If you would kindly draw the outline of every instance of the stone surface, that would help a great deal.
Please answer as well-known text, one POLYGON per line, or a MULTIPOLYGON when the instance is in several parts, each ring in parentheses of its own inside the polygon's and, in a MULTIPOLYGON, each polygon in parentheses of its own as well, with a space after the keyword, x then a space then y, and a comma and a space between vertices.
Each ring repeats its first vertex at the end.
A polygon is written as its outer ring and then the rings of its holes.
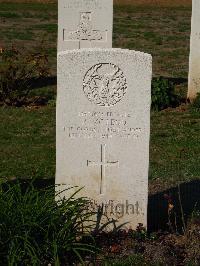
MULTIPOLYGON (((151 56, 140 52, 117 49, 83 49, 58 53, 58 85, 57 108, 57 151, 56 184, 84 187, 79 196, 86 196, 92 199, 93 206, 104 204, 104 213, 111 218, 118 219, 120 223, 129 222, 126 227, 135 228, 138 223, 143 223, 146 227, 147 221, 148 170, 149 158, 150 110, 152 63, 151 56)), ((71 190, 65 193, 69 197, 71 190)))
POLYGON ((58 5, 58 46, 58 51, 64 51, 69 49, 92 48, 96 47, 99 48, 112 48, 112 35, 113 13, 113 0, 59 0, 58 5))
POLYGON ((188 99, 192 100, 196 97, 197 93, 200 93, 200 0, 193 0, 192 22, 191 37, 190 51, 189 76, 188 99))

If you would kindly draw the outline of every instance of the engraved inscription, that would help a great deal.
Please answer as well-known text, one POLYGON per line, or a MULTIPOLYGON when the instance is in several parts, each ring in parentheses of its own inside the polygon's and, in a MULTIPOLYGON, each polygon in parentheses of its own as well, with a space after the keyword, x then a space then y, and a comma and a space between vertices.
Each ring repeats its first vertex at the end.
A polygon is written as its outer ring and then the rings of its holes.
POLYGON ((95 166, 100 166, 101 170, 101 174, 100 187, 100 194, 104 194, 106 185, 106 167, 113 166, 119 166, 119 161, 116 161, 112 162, 106 161, 106 144, 102 145, 101 146, 101 161, 99 163, 95 162, 94 162, 87 160, 87 165, 88 167, 95 166))
POLYGON ((114 200, 110 200, 98 202, 97 200, 91 199, 90 200, 90 201, 87 207, 88 207, 88 210, 95 212, 99 210, 99 208, 106 217, 108 216, 108 215, 112 217, 112 216, 117 218, 117 219, 121 218, 125 216, 144 216, 144 206, 142 206, 141 202, 137 201, 134 203, 130 203, 129 200, 126 200, 121 202, 114 200))
POLYGON ((65 2, 64 8, 71 8, 69 9, 75 8, 73 9, 82 8, 90 8, 101 9, 102 7, 101 0, 70 0, 69 2, 68 0, 66 4, 65 2))
POLYGON ((129 139, 130 138, 134 139, 138 139, 143 132, 142 128, 138 126, 132 125, 132 115, 129 113, 110 112, 112 111, 104 112, 97 112, 80 112, 78 115, 79 121, 69 126, 64 128, 69 138, 74 139, 78 138, 87 139, 111 139, 116 137, 121 138, 129 139))
POLYGON ((194 35, 198 38, 196 39, 200 39, 200 32, 195 32, 195 34, 194 35))
POLYGON ((97 30, 93 30, 92 27, 92 17, 91 12, 85 12, 80 14, 80 22, 76 31, 73 31, 69 32, 68 39, 75 40, 80 40, 78 41, 85 40, 90 40, 88 41, 97 40, 102 40, 103 38, 103 36, 101 32, 97 30))
POLYGON ((83 82, 83 90, 88 100, 100 106, 107 107, 113 106, 122 100, 127 91, 127 83, 124 74, 121 69, 117 66, 111 63, 101 63, 93 66, 89 69, 85 75, 83 82))

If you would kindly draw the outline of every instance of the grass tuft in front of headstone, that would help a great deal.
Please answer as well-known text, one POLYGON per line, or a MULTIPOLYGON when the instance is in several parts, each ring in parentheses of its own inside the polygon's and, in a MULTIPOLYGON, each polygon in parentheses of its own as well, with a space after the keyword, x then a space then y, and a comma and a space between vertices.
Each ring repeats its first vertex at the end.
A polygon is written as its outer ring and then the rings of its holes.
POLYGON ((71 265, 76 261, 83 261, 83 257, 87 255, 95 252, 96 248, 92 237, 89 231, 89 226, 84 223, 90 219, 92 214, 87 208, 88 200, 84 198, 79 198, 75 199, 77 192, 72 197, 55 202, 55 188, 53 187, 38 190, 32 185, 25 186, 18 183, 13 185, 2 184, 0 188, 0 257, 1 265, 71 265), (87 241, 83 240, 87 237, 87 241))

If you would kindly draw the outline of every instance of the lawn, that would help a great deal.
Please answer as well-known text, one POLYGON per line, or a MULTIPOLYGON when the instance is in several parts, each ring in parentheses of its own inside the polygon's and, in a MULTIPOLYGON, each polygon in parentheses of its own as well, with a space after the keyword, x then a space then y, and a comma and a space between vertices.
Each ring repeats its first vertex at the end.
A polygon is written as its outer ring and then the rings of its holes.
MULTIPOLYGON (((0 177, 12 179, 17 178, 54 178, 55 174, 55 107, 46 106, 38 109, 32 108, 0 108, 0 146, 1 168, 0 177)), ((186 111, 182 112, 171 109, 170 111, 153 112, 151 116, 151 134, 150 157, 150 167, 149 178, 152 184, 157 182, 163 186, 175 185, 177 181, 188 181, 200 177, 200 159, 198 155, 200 150, 200 144, 199 140, 200 130, 200 113, 196 112, 186 111)))
MULTIPOLYGON (((85 200, 81 199, 69 199, 61 204, 55 205, 54 186, 43 191, 42 188, 54 183, 56 160, 56 69, 57 37, 57 7, 56 0, 37 0, 33 3, 29 0, 0 0, 0 20, 1 24, 0 39, 0 50, 13 46, 25 54, 48 54, 50 76, 35 81, 28 99, 36 99, 40 100, 40 105, 32 104, 22 107, 16 107, 0 106, 0 186, 0 203, 1 207, 0 238, 0 260, 2 265, 42 265, 77 265, 77 256, 87 260, 87 265, 91 259, 95 265, 115 266, 142 265, 199 265, 200 236, 199 220, 200 144, 200 100, 198 109, 194 109, 190 105, 184 104, 176 108, 168 108, 159 112, 151 111, 151 121, 148 217, 148 233, 140 223, 136 231, 130 230, 126 232, 122 230, 107 233, 96 230, 90 238, 82 233, 81 228, 86 233, 83 223, 84 217, 88 215, 84 208, 85 200), (14 182, 5 181, 36 179, 35 185, 26 187, 29 182, 23 182, 13 186, 14 182), (94 250, 94 240, 99 249, 93 258, 85 252, 84 247, 94 250), (180 182, 187 183, 178 186, 180 182), (81 254, 77 253, 79 246, 81 254), (92 247, 88 246, 91 241, 92 247)), ((114 0, 114 22, 113 47, 133 49, 153 54, 153 82, 158 77, 165 77, 161 81, 174 81, 176 91, 182 98, 186 97, 188 69, 191 10, 191 1, 185 0, 114 0)))
MULTIPOLYGON (((115 5, 114 10, 114 24, 113 47, 133 49, 143 51, 152 54, 153 58, 153 76, 179 77, 187 78, 188 72, 189 48, 191 11, 191 6, 171 7, 150 6, 138 5, 115 5)), ((27 50, 38 49, 44 47, 50 59, 52 73, 56 74, 57 28, 57 4, 53 3, 46 4, 36 3, 5 3, 1 3, 0 16, 1 25, 0 40, 0 46, 7 47, 12 44, 17 47, 27 50)))
MULTIPOLYGON (((114 10, 114 23, 113 46, 118 47, 138 50, 150 53, 153 57, 153 77, 160 76, 169 77, 175 80, 180 80, 178 87, 185 93, 187 86, 191 10, 191 6, 167 7, 136 5, 115 5, 114 10)), ((50 105, 42 108, 0 108, 0 117, 1 121, 0 128, 0 158, 1 162, 0 177, 11 179, 20 178, 54 178, 55 174, 55 106, 50 105)), ((149 178, 151 184, 158 184, 162 188, 174 185, 179 181, 187 181, 200 177, 200 160, 199 156, 200 146, 199 138, 200 134, 200 113, 179 108, 158 112, 153 112, 151 116, 151 133, 149 178)), ((6 48, 12 44, 20 49, 31 51, 37 49, 44 49, 49 56, 51 75, 56 76, 56 52, 57 30, 57 5, 53 3, 46 4, 36 3, 5 3, 1 4, 0 18, 1 22, 0 45, 6 48)), ((55 85, 37 91, 55 91, 55 85)))

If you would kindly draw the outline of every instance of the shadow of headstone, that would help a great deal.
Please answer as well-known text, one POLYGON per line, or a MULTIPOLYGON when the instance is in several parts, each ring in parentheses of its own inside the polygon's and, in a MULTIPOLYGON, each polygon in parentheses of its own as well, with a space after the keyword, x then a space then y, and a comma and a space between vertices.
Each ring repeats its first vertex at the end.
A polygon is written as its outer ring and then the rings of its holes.
POLYGON ((169 230, 169 224, 168 226, 169 218, 168 210, 169 206, 169 198, 170 200, 170 205, 174 206, 172 211, 173 215, 170 217, 174 230, 181 232, 183 227, 183 216, 186 223, 189 217, 190 218, 194 210, 200 210, 200 180, 195 180, 190 182, 181 184, 179 187, 174 187, 164 191, 149 196, 148 209, 148 231, 151 232, 162 230, 162 231, 169 230), (182 217, 181 207, 183 210, 183 215, 182 217))
MULTIPOLYGON (((173 225, 174 231, 176 228, 178 232, 182 232, 183 223, 182 220, 181 206, 182 205, 184 216, 185 223, 190 218, 194 210, 200 210, 200 180, 194 180, 187 183, 180 184, 180 199, 179 198, 179 191, 178 186, 169 189, 149 196, 148 203, 148 233, 159 231, 169 231, 169 224, 168 226, 169 219, 168 210, 169 204, 169 200, 166 198, 170 198, 172 205, 174 206, 173 211, 173 215, 170 219, 173 225), (175 222, 174 216, 177 220, 175 222), (180 204, 180 200, 181 198, 181 205, 180 204)), ((31 183, 36 189, 42 189, 56 185, 55 184, 55 178, 50 179, 18 180, 10 181, 2 185, 3 190, 7 190, 9 186, 16 185, 14 184, 20 183, 22 190, 24 193, 31 183)))

